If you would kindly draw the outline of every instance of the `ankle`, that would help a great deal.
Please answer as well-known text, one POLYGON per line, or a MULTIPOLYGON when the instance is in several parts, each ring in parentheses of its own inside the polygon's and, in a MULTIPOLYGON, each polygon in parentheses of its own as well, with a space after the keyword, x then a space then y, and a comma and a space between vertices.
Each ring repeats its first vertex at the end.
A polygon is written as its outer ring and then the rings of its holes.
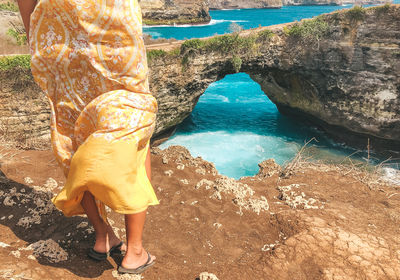
POLYGON ((139 257, 144 253, 144 247, 143 249, 142 245, 129 245, 128 243, 127 254, 133 255, 139 257))

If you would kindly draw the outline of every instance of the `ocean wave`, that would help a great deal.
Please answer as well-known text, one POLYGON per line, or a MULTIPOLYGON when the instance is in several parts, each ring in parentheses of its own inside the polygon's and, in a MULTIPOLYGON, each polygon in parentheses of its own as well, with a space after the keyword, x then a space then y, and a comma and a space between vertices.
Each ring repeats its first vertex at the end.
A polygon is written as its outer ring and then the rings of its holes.
POLYGON ((230 102, 228 97, 222 95, 207 93, 207 94, 202 96, 199 100, 199 103, 206 103, 210 102, 214 103, 215 101, 219 101, 223 103, 228 103, 230 102))
POLYGON ((144 33, 149 35, 153 37, 160 37, 163 35, 161 33, 153 31, 148 31, 144 32, 144 33))

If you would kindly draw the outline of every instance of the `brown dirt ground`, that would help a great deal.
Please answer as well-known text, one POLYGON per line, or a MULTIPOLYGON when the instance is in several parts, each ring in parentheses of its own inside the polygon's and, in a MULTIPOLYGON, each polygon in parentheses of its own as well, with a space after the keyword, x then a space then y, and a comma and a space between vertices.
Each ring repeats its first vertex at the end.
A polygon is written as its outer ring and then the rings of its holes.
MULTIPOLYGON (((212 165, 198 158, 194 160, 184 148, 177 147, 162 151, 153 148, 153 184, 161 205, 149 208, 144 237, 144 243, 147 249, 157 257, 157 264, 143 274, 143 279, 197 279, 202 272, 214 273, 218 279, 400 279, 400 186, 390 186, 382 185, 372 190, 349 175, 345 176, 332 168, 303 168, 288 179, 279 179, 276 166, 270 162, 266 163, 262 172, 258 176, 243 178, 239 182, 222 177, 215 170, 212 165), (197 184, 203 179, 211 180, 208 184, 197 184), (255 193, 244 193, 249 189, 244 184, 248 185, 255 193), (283 188, 291 185, 291 190, 283 188)), ((89 227, 81 223, 87 221, 85 217, 66 218, 57 210, 42 211, 38 224, 28 224, 27 228, 18 224, 22 218, 32 216, 34 212, 28 209, 43 210, 42 202, 48 203, 51 196, 64 184, 65 180, 50 151, 1 150, 0 200, 0 241, 10 246, 0 248, 0 279, 112 279, 119 276, 114 272, 122 257, 117 255, 106 261, 98 263, 87 259, 86 252, 93 245, 94 237, 89 227), (32 250, 22 250, 30 244, 47 239, 55 240, 68 255, 68 260, 56 263, 49 262, 49 258, 32 250), (51 177, 58 183, 58 187, 45 183, 51 177), (34 181, 26 184, 25 177, 29 177, 34 181)), ((122 216, 111 213, 110 218, 119 235, 124 237, 122 216)))

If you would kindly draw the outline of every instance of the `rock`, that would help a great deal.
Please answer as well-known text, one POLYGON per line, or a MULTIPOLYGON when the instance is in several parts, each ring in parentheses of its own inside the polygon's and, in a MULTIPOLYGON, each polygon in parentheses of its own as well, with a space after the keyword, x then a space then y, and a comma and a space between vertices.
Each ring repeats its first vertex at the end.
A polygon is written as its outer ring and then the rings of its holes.
POLYGON ((185 185, 188 185, 189 183, 190 182, 186 179, 181 179, 180 182, 185 185))
POLYGON ((202 272, 201 274, 200 272, 199 279, 202 280, 219 280, 215 274, 207 272, 202 272))
POLYGON ((203 185, 206 190, 213 189, 214 193, 209 197, 218 200, 222 200, 222 194, 230 194, 234 196, 233 201, 239 208, 238 214, 243 216, 243 209, 255 212, 259 215, 261 211, 269 211, 269 205, 267 199, 262 195, 259 199, 254 195, 254 191, 249 185, 236 181, 235 179, 224 176, 222 176, 214 182, 206 179, 202 179, 201 181, 196 184, 195 188, 199 189, 203 187, 203 185))
POLYGON ((268 177, 270 177, 281 172, 281 166, 276 163, 274 159, 268 159, 258 164, 259 168, 259 172, 258 172, 257 176, 265 178, 268 177))
POLYGON ((42 257, 46 258, 49 262, 54 263, 65 261, 68 259, 68 253, 63 250, 59 245, 58 243, 51 239, 47 239, 49 240, 41 240, 32 244, 31 244, 26 248, 29 250, 33 250, 33 255, 36 257, 42 257))
POLYGON ((0 247, 3 248, 9 247, 10 245, 3 242, 0 242, 0 247))
POLYGON ((312 198, 307 198, 304 192, 301 192, 298 190, 300 186, 299 184, 290 184, 292 185, 284 186, 278 186, 277 189, 278 189, 280 193, 278 197, 278 198, 282 200, 289 206, 293 209, 299 208, 304 209, 323 209, 324 207, 324 203, 319 201, 319 200, 312 198))
POLYGON ((142 10, 143 19, 144 23, 152 25, 157 24, 188 24, 205 23, 209 22, 211 18, 209 14, 209 9, 206 1, 171 0, 138 0, 142 10))

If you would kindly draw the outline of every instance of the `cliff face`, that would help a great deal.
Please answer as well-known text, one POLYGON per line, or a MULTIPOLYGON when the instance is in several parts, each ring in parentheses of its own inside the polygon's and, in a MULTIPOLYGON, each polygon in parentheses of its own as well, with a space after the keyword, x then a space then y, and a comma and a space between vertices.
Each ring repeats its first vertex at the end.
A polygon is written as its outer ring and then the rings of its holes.
POLYGON ((149 24, 175 24, 196 23, 200 23, 209 22, 211 19, 208 6, 207 1, 179 0, 138 0, 142 10, 144 23, 149 24))
POLYGON ((298 116, 321 127, 339 139, 366 147, 367 138, 371 138, 372 146, 390 148, 400 151, 400 64, 400 5, 393 5, 384 7, 336 12, 310 21, 305 25, 288 24, 270 28, 274 34, 267 40, 262 39, 267 31, 259 31, 256 42, 243 48, 234 55, 227 45, 219 46, 210 41, 208 47, 198 47, 199 43, 193 43, 177 58, 163 57, 150 62, 152 91, 156 94, 160 104, 160 109, 157 134, 177 124, 190 114, 198 99, 210 84, 237 70, 248 73, 261 87, 282 113, 298 116))
MULTIPOLYGON (((159 108, 156 135, 161 135, 165 132, 172 129, 191 113, 200 97, 211 83, 237 72, 247 72, 253 80, 260 84, 262 89, 284 114, 292 115, 315 124, 340 139, 366 147, 367 139, 370 137, 372 148, 380 147, 400 151, 400 4, 375 8, 343 10, 299 23, 285 24, 257 30, 238 37, 228 35, 205 40, 191 40, 182 45, 180 51, 167 52, 162 50, 149 50, 150 86, 159 103, 159 108)), ((15 126, 25 122, 24 116, 29 115, 30 106, 42 101, 27 97, 23 104, 26 108, 4 108, 0 113, 8 116, 15 126)), ((4 105, 13 95, 8 91, 18 89, 19 79, 6 78, 10 85, 2 91, 4 105)), ((49 130, 47 125, 36 128, 29 127, 39 136, 49 130)), ((41 114, 30 116, 29 121, 40 124, 41 114)), ((49 113, 47 107, 41 107, 40 112, 49 113)), ((6 77, 17 77, 15 72, 6 77)), ((32 86, 30 92, 38 91, 32 86)), ((166 50, 171 47, 167 43, 166 50)), ((24 91, 19 99, 23 99, 24 91)))
POLYGON ((243 9, 256 8, 260 9, 269 8, 279 8, 283 5, 281 0, 209 0, 209 8, 212 9, 243 9))

